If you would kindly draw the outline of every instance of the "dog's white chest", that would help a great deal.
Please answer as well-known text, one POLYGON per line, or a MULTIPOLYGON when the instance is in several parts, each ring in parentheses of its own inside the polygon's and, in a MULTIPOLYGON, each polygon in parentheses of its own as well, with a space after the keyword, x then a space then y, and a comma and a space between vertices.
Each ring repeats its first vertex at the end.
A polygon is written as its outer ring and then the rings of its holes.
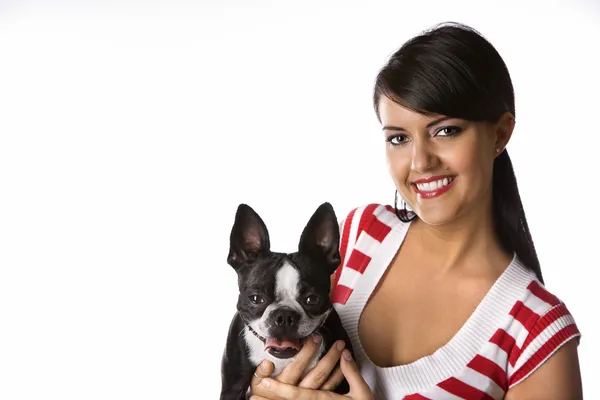
MULTIPOLYGON (((246 328, 244 332, 244 337, 249 349, 249 353, 248 355, 250 360, 255 367, 259 365, 262 361, 266 359, 272 362, 275 368, 271 376, 276 376, 291 362, 297 358, 293 357, 288 359, 279 359, 273 356, 264 350, 265 344, 246 328)), ((308 370, 312 369, 316 364, 325 350, 323 341, 308 367, 308 370)))

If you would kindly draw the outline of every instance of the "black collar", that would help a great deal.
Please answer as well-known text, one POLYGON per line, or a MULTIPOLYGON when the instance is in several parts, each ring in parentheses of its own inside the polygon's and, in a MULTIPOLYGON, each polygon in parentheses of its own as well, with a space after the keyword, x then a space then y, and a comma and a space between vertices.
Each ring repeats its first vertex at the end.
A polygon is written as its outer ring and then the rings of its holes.
POLYGON ((248 328, 251 333, 252 333, 260 340, 264 343, 266 343, 266 339, 261 336, 253 329, 248 325, 247 326, 248 328))

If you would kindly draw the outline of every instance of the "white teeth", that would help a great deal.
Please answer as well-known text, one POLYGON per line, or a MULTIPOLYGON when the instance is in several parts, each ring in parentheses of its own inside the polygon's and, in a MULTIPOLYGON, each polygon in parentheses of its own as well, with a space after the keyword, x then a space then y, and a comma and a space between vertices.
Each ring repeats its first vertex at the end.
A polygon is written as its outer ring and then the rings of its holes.
POLYGON ((416 185, 419 191, 431 191, 439 189, 445 186, 446 186, 453 181, 453 177, 447 177, 439 180, 426 183, 420 183, 416 185))

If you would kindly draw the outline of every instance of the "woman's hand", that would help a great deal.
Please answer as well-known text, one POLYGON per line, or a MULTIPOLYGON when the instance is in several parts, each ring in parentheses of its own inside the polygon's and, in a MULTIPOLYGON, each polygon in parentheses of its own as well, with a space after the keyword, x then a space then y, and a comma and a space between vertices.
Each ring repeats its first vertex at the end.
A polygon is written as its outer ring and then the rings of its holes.
MULTIPOLYGON (((345 345, 341 340, 335 343, 328 352, 313 369, 308 370, 309 365, 320 346, 321 337, 317 335, 312 339, 306 342, 294 361, 287 366, 280 374, 273 378, 267 379, 273 371, 273 364, 265 360, 256 370, 251 382, 251 392, 258 399, 270 399, 274 400, 289 399, 288 395, 299 396, 310 396, 306 398, 313 398, 321 393, 327 395, 327 391, 334 390, 345 377, 351 385, 350 397, 360 399, 370 397, 353 397, 362 392, 366 387, 366 393, 371 394, 368 387, 358 372, 356 365, 352 360, 349 351, 343 352, 350 358, 341 360, 341 367, 335 368, 336 364, 340 358, 345 345), (353 365, 356 372, 354 384, 350 383, 350 378, 343 373, 353 375, 353 365), (267 387, 265 383, 274 383, 267 387), (281 387, 274 385, 280 383, 281 387)), ((342 397, 330 393, 336 398, 342 397)))
POLYGON ((296 400, 329 400, 338 399, 340 400, 350 398, 354 400, 373 400, 374 398, 369 387, 361 376, 357 364, 353 361, 349 350, 343 350, 341 360, 341 372, 348 382, 351 390, 345 395, 339 395, 329 391, 311 389, 282 382, 274 378, 256 378, 257 381, 255 387, 260 389, 252 392, 251 400, 267 400, 271 399, 296 400))

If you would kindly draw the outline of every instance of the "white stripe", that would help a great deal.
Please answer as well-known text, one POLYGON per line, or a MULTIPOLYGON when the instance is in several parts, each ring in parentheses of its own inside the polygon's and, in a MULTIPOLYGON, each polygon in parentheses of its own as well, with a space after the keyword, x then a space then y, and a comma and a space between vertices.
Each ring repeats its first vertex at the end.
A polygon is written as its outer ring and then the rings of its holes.
POLYGON ((489 394, 492 398, 496 399, 502 398, 505 392, 496 382, 487 376, 481 373, 470 368, 466 367, 464 370, 457 378, 461 381, 485 393, 489 394))
POLYGON ((521 322, 515 318, 509 315, 508 327, 504 329, 515 341, 515 345, 520 348, 524 342, 529 332, 527 330, 521 322))
POLYGON ((522 329, 520 330, 515 338, 515 344, 520 350, 523 345, 525 341, 529 334, 529 332, 519 321, 519 323, 522 327, 522 329))
POLYGON ((465 400, 462 398, 454 395, 441 388, 438 386, 433 386, 431 389, 425 392, 420 392, 422 395, 431 399, 440 400, 465 400))
POLYGON ((285 262, 276 273, 275 288, 276 300, 280 302, 286 301, 291 301, 296 302, 298 295, 300 276, 298 271, 294 266, 287 262, 285 262))
MULTIPOLYGON (((513 317, 511 317, 511 321, 507 331, 507 333, 515 339, 515 345, 520 349, 522 345, 528 334, 528 332, 521 323, 513 317)), ((509 362, 507 365, 507 374, 510 375, 514 369, 509 362)))
POLYGON ((490 342, 482 347, 479 353, 482 357, 486 358, 499 366, 505 371, 508 364, 508 354, 502 349, 495 344, 490 342))
POLYGON ((517 341, 517 338, 522 331, 528 332, 527 331, 524 327, 522 323, 513 317, 509 315, 509 319, 510 321, 508 327, 509 328, 504 330, 508 333, 511 337, 517 341))
POLYGON ((370 235, 368 234, 366 230, 363 230, 360 235, 355 246, 355 249, 368 256, 372 258, 374 255, 374 251, 376 251, 380 245, 380 242, 375 239, 370 235))
POLYGON ((525 306, 526 306, 530 309, 537 314, 541 316, 543 315, 552 308, 552 305, 542 300, 536 296, 532 293, 530 293, 523 302, 525 306))
POLYGON ((362 276, 359 272, 351 268, 343 268, 341 274, 338 284, 341 285, 354 289, 356 282, 356 280, 362 276))
POLYGON ((395 223, 397 223, 397 217, 394 213, 389 211, 385 206, 381 205, 375 210, 374 214, 377 219, 384 224, 390 227, 394 226, 395 223))
POLYGON ((569 325, 575 323, 574 318, 569 313, 555 321, 543 330, 522 352, 515 364, 515 371, 522 367, 525 362, 532 357, 534 353, 538 351, 556 332, 569 325))

